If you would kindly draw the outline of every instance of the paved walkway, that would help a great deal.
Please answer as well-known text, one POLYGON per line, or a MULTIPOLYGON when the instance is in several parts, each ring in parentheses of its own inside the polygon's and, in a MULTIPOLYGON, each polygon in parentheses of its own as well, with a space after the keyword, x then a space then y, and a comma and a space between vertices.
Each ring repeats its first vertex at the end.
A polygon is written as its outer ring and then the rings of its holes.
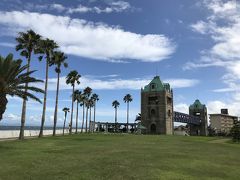
POLYGON ((228 138, 220 138, 222 139, 218 139, 214 140, 208 142, 211 143, 221 143, 219 144, 224 143, 225 143, 229 141, 230 140, 232 139, 228 138))

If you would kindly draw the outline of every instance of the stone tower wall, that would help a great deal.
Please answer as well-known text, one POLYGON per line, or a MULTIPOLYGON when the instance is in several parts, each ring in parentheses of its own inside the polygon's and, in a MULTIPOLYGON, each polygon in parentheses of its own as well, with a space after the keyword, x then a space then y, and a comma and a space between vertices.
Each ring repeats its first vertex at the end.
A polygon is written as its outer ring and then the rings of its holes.
POLYGON ((190 125, 190 135, 196 135, 207 136, 208 134, 208 129, 207 131, 208 124, 207 113, 207 109, 205 105, 204 108, 198 108, 190 109, 189 107, 189 115, 199 116, 201 120, 201 122, 199 126, 194 125, 190 125))
POLYGON ((165 91, 155 92, 142 92, 141 95, 141 107, 142 125, 146 127, 146 133, 148 134, 152 133, 151 129, 151 125, 154 124, 156 127, 156 134, 173 134, 173 104, 172 91, 168 91, 164 90, 165 91))

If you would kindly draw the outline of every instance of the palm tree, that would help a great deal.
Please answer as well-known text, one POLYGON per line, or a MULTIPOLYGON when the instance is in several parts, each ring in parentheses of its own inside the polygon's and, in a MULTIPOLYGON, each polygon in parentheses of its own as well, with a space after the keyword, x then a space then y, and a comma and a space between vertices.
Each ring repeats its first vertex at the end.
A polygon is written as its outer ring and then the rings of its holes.
POLYGON ((80 101, 81 95, 81 91, 77 90, 75 90, 74 93, 74 101, 78 102, 77 103, 77 107, 76 118, 76 127, 75 132, 77 135, 78 123, 78 109, 80 101))
MULTIPOLYGON (((16 51, 21 51, 20 54, 27 59, 27 71, 29 74, 30 70, 30 65, 32 53, 36 53, 36 51, 38 48, 38 44, 41 37, 38 33, 37 35, 33 30, 29 30, 26 32, 20 32, 18 37, 16 39, 17 43, 18 43, 16 47, 16 51)), ((22 107, 21 122, 21 126, 20 130, 19 139, 24 139, 24 132, 26 117, 26 100, 24 97, 22 107)), ((27 93, 28 82, 26 82, 25 86, 26 86, 25 90, 27 93)))
POLYGON ((65 53, 58 51, 54 51, 53 54, 50 64, 50 66, 52 65, 56 65, 55 71, 57 74, 57 82, 56 99, 55 105, 54 118, 54 123, 53 132, 53 136, 55 136, 56 132, 57 116, 58 108, 58 104, 59 88, 59 82, 61 70, 61 66, 63 65, 66 69, 68 66, 68 64, 64 61, 68 58, 63 54, 65 53))
POLYGON ((84 122, 85 118, 84 120, 85 110, 85 105, 86 97, 84 93, 82 93, 80 97, 80 106, 84 107, 83 108, 82 110, 83 118, 82 116, 82 121, 81 134, 83 131, 84 122))
POLYGON ((95 92, 92 96, 94 103, 94 132, 95 130, 95 124, 96 120, 95 122, 96 112, 96 103, 99 99, 99 97, 95 92))
POLYGON ((87 131, 88 127, 88 114, 90 106, 90 99, 85 99, 86 113, 85 127, 85 132, 89 132, 87 131))
POLYGON ((92 92, 92 89, 90 87, 86 87, 84 90, 85 100, 85 105, 87 109, 86 112, 86 119, 85 128, 85 132, 87 132, 88 122, 87 123, 88 119, 88 112, 90 103, 89 102, 90 96, 92 92))
POLYGON ((39 62, 40 60, 41 62, 45 55, 46 62, 45 71, 45 88, 44 99, 43 106, 42 117, 40 130, 39 135, 39 137, 42 137, 43 135, 43 130, 45 121, 46 107, 47 94, 48 80, 48 69, 50 65, 51 60, 53 56, 53 52, 55 48, 58 48, 58 45, 54 41, 47 38, 47 39, 42 40, 39 42, 39 46, 40 48, 38 52, 44 55, 39 57, 39 62))
POLYGON ((91 110, 94 105, 94 100, 92 96, 91 97, 89 100, 89 108, 90 110, 89 115, 90 113, 89 120, 89 133, 90 131, 90 123, 92 120, 92 115, 91 117, 92 111, 91 110))
POLYGON ((66 107, 65 107, 61 110, 64 111, 65 115, 63 129, 63 136, 64 134, 65 126, 67 114, 69 111, 70 113, 70 109, 66 107))
POLYGON ((112 103, 112 105, 115 109, 115 131, 116 131, 117 117, 117 108, 119 107, 120 103, 116 100, 115 99, 112 103))
MULTIPOLYGON (((28 100, 28 98, 30 98, 37 101, 41 103, 40 99, 38 98, 34 95, 27 91, 30 91, 40 93, 44 93, 44 91, 39 88, 32 86, 26 86, 26 84, 30 83, 43 82, 42 80, 38 80, 30 76, 36 71, 30 71, 23 73, 24 71, 28 69, 28 65, 22 66, 21 65, 22 61, 20 60, 14 61, 13 56, 13 54, 9 54, 6 58, 0 56, 0 121, 6 109, 6 106, 8 102, 7 97, 7 95, 13 96, 17 96, 24 99, 24 100, 28 100)), ((21 139, 23 138, 22 136, 21 139)))
POLYGON ((72 93, 72 103, 71 114, 70 127, 69 132, 71 135, 72 131, 72 122, 73 116, 74 100, 74 96, 73 96, 75 89, 75 84, 76 82, 79 86, 80 82, 79 80, 81 76, 80 73, 79 75, 77 71, 72 71, 67 75, 66 80, 66 84, 71 84, 72 88, 73 86, 72 93))
POLYGON ((126 104, 127 102, 127 133, 128 131, 129 117, 129 102, 131 102, 133 100, 130 94, 126 94, 128 95, 125 95, 123 99, 126 104))

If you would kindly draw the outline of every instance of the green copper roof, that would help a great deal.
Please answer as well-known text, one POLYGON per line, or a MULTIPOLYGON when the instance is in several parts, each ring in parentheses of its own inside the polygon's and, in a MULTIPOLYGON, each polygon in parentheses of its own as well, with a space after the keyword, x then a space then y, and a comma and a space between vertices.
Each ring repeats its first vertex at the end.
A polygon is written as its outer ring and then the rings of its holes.
POLYGON ((197 98, 194 103, 192 105, 191 104, 189 108, 192 109, 202 109, 206 106, 203 104, 201 104, 201 103, 197 98))
POLYGON ((161 81, 159 76, 155 76, 153 80, 147 85, 146 85, 142 91, 147 92, 154 91, 158 91, 169 90, 170 92, 170 84, 168 83, 162 83, 162 81, 161 81))

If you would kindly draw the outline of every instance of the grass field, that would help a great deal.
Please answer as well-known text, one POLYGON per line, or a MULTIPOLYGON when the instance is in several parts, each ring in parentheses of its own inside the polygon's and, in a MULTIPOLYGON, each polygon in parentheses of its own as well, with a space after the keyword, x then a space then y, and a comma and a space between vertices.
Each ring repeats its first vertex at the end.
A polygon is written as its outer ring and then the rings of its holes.
POLYGON ((51 180, 56 179, 142 179, 200 179, 204 180, 209 179, 240 179, 240 144, 233 144, 228 140, 205 137, 164 136, 120 135, 87 134, 85 135, 75 135, 60 137, 47 137, 40 139, 31 139, 23 141, 14 141, 0 142, 0 179, 3 180, 14 179, 12 180, 22 179, 26 180, 31 179, 51 180))

